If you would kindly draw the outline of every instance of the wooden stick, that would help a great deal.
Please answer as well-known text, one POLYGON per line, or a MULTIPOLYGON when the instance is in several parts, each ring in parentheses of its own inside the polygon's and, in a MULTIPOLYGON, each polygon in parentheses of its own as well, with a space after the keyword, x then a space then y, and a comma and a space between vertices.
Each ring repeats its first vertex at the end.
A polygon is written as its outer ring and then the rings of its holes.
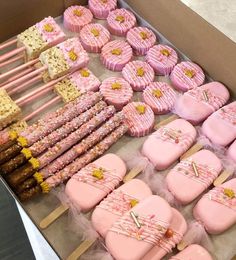
POLYGON ((213 181, 214 186, 218 186, 225 182, 229 177, 232 173, 232 172, 224 170, 215 180, 214 183, 213 181))
POLYGON ((203 148, 203 145, 199 143, 197 143, 194 145, 186 152, 180 157, 180 160, 186 159, 187 158, 193 154, 197 152, 203 148))
POLYGON ((180 118, 176 115, 174 114, 169 117, 161 121, 157 124, 155 125, 154 129, 156 130, 160 128, 160 127, 165 125, 173 121, 175 121, 173 120, 180 118))
POLYGON ((0 68, 1 68, 12 63, 24 58, 24 54, 20 54, 22 55, 17 55, 17 56, 4 62, 0 63, 0 68))
POLYGON ((61 205, 53 211, 46 217, 41 221, 39 225, 41 229, 45 229, 46 228, 50 225, 56 220, 70 208, 67 206, 61 205))
POLYGON ((67 260, 75 260, 79 259, 79 257, 87 251, 96 241, 96 239, 92 240, 85 240, 70 254, 67 258, 67 260))
POLYGON ((17 48, 0 56, 0 63, 1 63, 6 60, 15 55, 24 51, 25 49, 25 47, 19 47, 21 48, 17 48))
POLYGON ((141 167, 136 167, 130 170, 130 172, 125 176, 123 181, 124 183, 129 181, 130 180, 134 178, 140 173, 142 172, 144 168, 140 166, 141 167))
POLYGON ((4 50, 3 49, 8 47, 12 45, 17 43, 17 38, 13 39, 9 41, 5 42, 7 43, 2 43, 0 46, 0 50, 4 50))

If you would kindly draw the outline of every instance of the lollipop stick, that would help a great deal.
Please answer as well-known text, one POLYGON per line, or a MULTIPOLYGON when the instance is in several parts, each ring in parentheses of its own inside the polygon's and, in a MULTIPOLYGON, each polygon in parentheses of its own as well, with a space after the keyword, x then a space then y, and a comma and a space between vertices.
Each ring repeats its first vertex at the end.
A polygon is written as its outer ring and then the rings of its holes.
POLYGON ((11 59, 4 62, 0 63, 0 68, 4 67, 5 66, 17 61, 21 59, 23 59, 24 55, 22 54, 20 55, 19 55, 11 59))
POLYGON ((203 145, 199 143, 197 143, 194 145, 186 152, 180 157, 180 160, 186 159, 188 157, 197 152, 203 148, 203 145))
POLYGON ((161 121, 157 124, 155 126, 155 130, 159 129, 160 127, 165 125, 173 121, 175 121, 173 120, 180 118, 178 116, 174 114, 174 115, 171 116, 161 121))
POLYGON ((232 173, 229 171, 224 170, 215 180, 213 184, 215 185, 213 186, 218 186, 225 182, 229 177, 232 173))
POLYGON ((17 48, 0 56, 0 63, 17 54, 24 51, 25 49, 25 47, 19 47, 21 48, 17 48))
POLYGON ((50 225, 63 214, 69 209, 69 207, 64 205, 61 205, 53 211, 46 217, 41 221, 39 225, 40 227, 40 228, 44 229, 48 227, 50 225))
POLYGON ((5 42, 7 43, 2 43, 0 46, 0 50, 4 50, 3 49, 8 47, 12 45, 17 43, 17 39, 16 38, 9 41, 5 42))

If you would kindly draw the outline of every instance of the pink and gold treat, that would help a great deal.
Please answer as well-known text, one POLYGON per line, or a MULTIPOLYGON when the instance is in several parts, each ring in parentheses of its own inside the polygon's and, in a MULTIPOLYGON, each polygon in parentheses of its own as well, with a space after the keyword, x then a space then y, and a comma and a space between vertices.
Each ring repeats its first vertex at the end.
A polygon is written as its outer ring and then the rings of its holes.
POLYGON ((230 146, 227 151, 227 154, 229 157, 230 158, 235 162, 236 162, 236 139, 230 146))
POLYGON ((122 75, 125 79, 125 80, 129 82, 132 87, 134 91, 141 91, 145 89, 150 83, 154 81, 155 74, 153 69, 152 68, 148 63, 138 60, 130 62, 127 64, 126 64, 122 71, 122 75))
POLYGON ((120 8, 122 9, 117 9, 113 11, 110 12, 107 18, 107 20, 108 28, 112 35, 113 34, 119 36, 126 36, 127 32, 136 25, 136 18, 133 13, 127 10, 128 9, 120 8))
POLYGON ((71 6, 66 9, 63 15, 63 21, 64 27, 70 31, 75 32, 79 32, 82 28, 84 26, 92 22, 93 16, 90 10, 82 6, 74 5, 76 6, 71 6))
POLYGON ((137 55, 145 55, 151 47, 155 44, 156 40, 156 35, 149 29, 145 27, 135 27, 131 29, 130 29, 127 34, 127 38, 126 36, 128 42, 134 50, 134 53, 137 55))
POLYGON ((192 62, 188 61, 183 61, 175 66, 170 75, 170 78, 173 85, 177 90, 185 91, 198 87, 203 84, 205 80, 205 76, 203 70, 196 64, 192 62))
POLYGON ((117 0, 89 0, 88 3, 90 11, 92 12, 95 18, 100 19, 106 19, 108 16, 110 11, 115 10, 117 6, 117 0))
POLYGON ((167 45, 158 44, 149 49, 145 58, 146 62, 150 65, 151 65, 157 75, 162 75, 166 76, 170 74, 177 63, 178 61, 178 56, 175 50, 169 46, 167 45))
POLYGON ((128 104, 124 107, 122 111, 125 117, 125 121, 129 128, 128 133, 130 136, 141 137, 146 135, 150 133, 150 132, 153 128, 154 124, 154 120, 155 120, 153 111, 152 110, 147 104, 140 102, 133 102, 128 104))
POLYGON ((132 49, 128 43, 122 40, 113 40, 115 41, 108 42, 102 49, 100 58, 103 65, 108 69, 114 71, 121 71, 123 68, 132 58, 133 52, 132 54, 132 49))
POLYGON ((101 52, 102 47, 110 40, 110 34, 108 30, 103 26, 100 24, 96 23, 92 23, 83 27, 80 32, 80 39, 83 46, 88 52, 92 52, 97 53, 101 52))
POLYGON ((175 103, 177 96, 174 90, 167 83, 163 82, 152 82, 144 90, 142 95, 144 102, 150 106, 155 114, 163 114, 167 113, 171 111, 175 103))
POLYGON ((104 99, 109 105, 114 105, 117 110, 121 110, 125 105, 129 103, 132 98, 133 94, 133 91, 130 85, 127 81, 122 78, 115 77, 112 77, 105 79, 102 83, 100 87, 100 92, 102 95, 104 99))

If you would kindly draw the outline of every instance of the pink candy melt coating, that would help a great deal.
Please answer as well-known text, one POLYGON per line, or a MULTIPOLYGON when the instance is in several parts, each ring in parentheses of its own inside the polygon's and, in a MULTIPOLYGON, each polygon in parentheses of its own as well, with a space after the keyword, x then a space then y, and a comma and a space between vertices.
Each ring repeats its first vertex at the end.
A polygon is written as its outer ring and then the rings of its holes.
POLYGON ((112 105, 114 105, 117 110, 119 110, 123 108, 123 106, 130 102, 131 99, 133 95, 133 91, 129 83, 122 78, 114 77, 110 77, 112 78, 107 78, 107 79, 103 81, 100 87, 100 92, 103 96, 105 101, 109 104, 112 105), (117 83, 121 85, 121 88, 119 89, 113 89, 111 85, 115 83, 117 83))
POLYGON ((156 37, 154 33, 149 29, 145 27, 135 27, 131 29, 130 29, 127 34, 127 40, 128 42, 132 47, 133 48, 136 55, 145 55, 150 48, 154 45, 156 41, 156 37), (145 34, 146 38, 142 38, 141 34, 145 34))
POLYGON ((153 81, 154 81, 155 74, 154 71, 151 66, 147 63, 142 61, 137 60, 135 61, 130 62, 123 68, 122 73, 123 77, 127 80, 135 91, 141 91, 145 89, 145 87, 153 81), (141 69, 144 71, 144 74, 141 76, 138 75, 138 70, 141 69))
POLYGON ((136 22, 136 18, 135 18, 134 14, 127 10, 123 8, 119 9, 117 9, 113 11, 110 12, 107 18, 108 28, 111 33, 118 36, 125 36, 129 29, 130 29, 135 26, 136 22), (119 17, 124 20, 119 21, 119 17))
MULTIPOLYGON (((214 200, 214 196, 210 191, 200 199, 196 205, 193 210, 194 217, 201 222, 204 226, 208 233, 213 234, 218 234, 223 232, 229 228, 236 223, 236 197, 230 199, 228 196, 224 195, 223 191, 217 191, 217 194, 221 194, 219 196, 221 202, 214 200), (225 203, 228 202, 228 205, 225 203)), ((224 190, 224 188, 231 189, 236 196, 236 179, 235 178, 213 189, 220 189, 224 190)))
MULTIPOLYGON (((77 178, 83 171, 83 169, 76 174, 67 182, 65 190, 66 194, 77 208, 82 210, 83 212, 87 212, 102 200, 107 194, 105 191, 87 183, 83 182, 77 180, 77 178)), ((124 163, 117 155, 113 154, 106 154, 93 162, 98 168, 100 167, 110 170, 111 174, 117 176, 122 180, 126 172, 126 167, 124 163)), ((96 181, 95 177, 93 181, 96 181)), ((91 174, 92 176, 92 171, 91 174)))
POLYGON ((205 136, 210 139, 211 142, 218 145, 225 146, 229 144, 236 139, 236 100, 220 109, 207 118, 207 120, 203 123, 202 127, 202 131, 205 136))
POLYGON ((176 98, 176 94, 174 90, 166 83, 162 82, 152 82, 154 83, 150 83, 148 87, 144 90, 143 94, 143 98, 144 102, 148 104, 152 109, 155 114, 164 114, 169 112, 173 108, 176 98), (162 96, 160 97, 156 97, 154 91, 156 90, 160 90, 162 96))
POLYGON ((122 111, 123 111, 125 117, 125 121, 129 128, 128 133, 129 135, 137 137, 141 137, 147 135, 152 130, 154 123, 154 114, 152 110, 147 104, 140 102, 132 102, 125 106, 122 111), (139 113, 136 108, 138 106, 143 106, 145 107, 145 111, 143 114, 139 114, 139 113))
POLYGON ((93 24, 89 24, 83 27, 80 32, 80 36, 81 42, 84 48, 89 52, 93 52, 97 53, 101 52, 102 47, 110 40, 110 34, 108 30, 103 26, 101 24, 95 23, 91 23, 93 24), (98 35, 96 36, 91 32, 94 30, 98 31, 98 35))
POLYGON ((89 0, 88 2, 89 8, 93 14, 97 19, 106 19, 110 11, 114 10, 116 8, 117 4, 117 0, 89 0))
POLYGON ((170 74, 174 67, 177 63, 178 59, 178 55, 177 55, 176 51, 167 45, 163 45, 159 44, 160 45, 156 45, 149 49, 146 56, 146 60, 152 67, 157 75, 165 75, 165 76, 170 74), (169 54, 168 55, 164 55, 164 54, 166 50, 169 54))
POLYGON ((65 28, 73 32, 79 32, 82 28, 84 26, 92 22, 93 16, 90 10, 82 6, 71 6, 65 10, 63 17, 64 18, 63 23, 65 28), (81 14, 80 16, 76 15, 76 11, 81 14))
POLYGON ((194 127, 188 122, 182 119, 177 119, 166 125, 165 128, 174 130, 175 132, 181 131, 181 135, 185 136, 180 143, 175 143, 175 141, 170 139, 164 140, 156 136, 159 132, 160 129, 155 132, 147 138, 143 145, 142 150, 142 154, 147 157, 156 168, 158 170, 163 170, 167 168, 177 160, 182 154, 188 150, 193 143, 196 137, 196 131, 194 127))
POLYGON ((109 42, 104 46, 103 46, 100 57, 102 62, 105 67, 113 71, 121 71, 126 64, 127 63, 131 60, 132 56, 132 49, 129 44, 122 40, 117 40, 109 42), (111 53, 114 51, 122 52, 119 54, 115 54, 111 53))
POLYGON ((235 163, 236 161, 236 139, 231 146, 229 148, 227 152, 227 154, 235 163))
MULTIPOLYGON (((121 186, 113 192, 117 200, 113 199, 108 209, 103 201, 96 208, 93 213, 91 217, 92 222, 94 227, 98 233, 105 237, 107 232, 112 226, 114 222, 120 218, 123 214, 131 208, 130 200, 135 199, 139 203, 144 199, 153 194, 152 193, 149 187, 142 180, 134 179, 126 183, 121 186)), ((113 194, 111 194, 111 198, 113 198, 113 194)), ((109 197, 104 200, 110 199, 109 197)))
POLYGON ((189 157, 183 161, 193 161, 196 165, 199 170, 199 177, 191 176, 189 170, 192 173, 194 173, 190 164, 190 168, 186 167, 186 174, 179 169, 183 169, 181 163, 176 165, 168 174, 166 178, 167 186, 169 190, 174 196, 181 204, 188 204, 196 198, 205 190, 209 187, 219 174, 222 169, 222 165, 220 160, 215 154, 208 150, 202 150, 189 157), (202 176, 203 174, 209 172, 204 179, 202 176), (207 166, 207 168, 202 168, 203 165, 207 166), (202 169, 203 172, 200 171, 202 169))
POLYGON ((173 85, 177 90, 186 91, 195 87, 197 87, 203 84, 205 79, 205 77, 204 73, 200 67, 196 64, 192 62, 186 61, 180 63, 175 66, 171 73, 170 78, 173 84, 173 85), (190 76, 191 72, 192 74, 191 78, 190 76))

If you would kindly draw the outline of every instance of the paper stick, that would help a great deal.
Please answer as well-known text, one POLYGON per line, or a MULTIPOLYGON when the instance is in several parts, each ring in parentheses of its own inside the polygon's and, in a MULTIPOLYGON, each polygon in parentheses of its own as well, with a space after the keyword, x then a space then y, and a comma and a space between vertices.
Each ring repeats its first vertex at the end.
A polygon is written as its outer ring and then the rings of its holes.
POLYGON ((160 128, 160 127, 165 125, 173 121, 175 121, 173 120, 180 118, 178 116, 174 114, 174 115, 171 116, 161 121, 157 124, 155 125, 154 129, 156 130, 160 128))
POLYGON ((199 143, 197 143, 194 145, 186 152, 180 157, 180 160, 186 159, 188 157, 197 152, 203 148, 203 145, 199 143))
POLYGON ((4 50, 3 49, 8 47, 12 45, 17 43, 17 38, 15 38, 11 40, 1 44, 0 46, 0 50, 4 50))
POLYGON ((0 63, 2 63, 4 61, 17 54, 24 51, 25 49, 25 47, 19 47, 21 48, 17 48, 0 56, 0 63))
POLYGON ((225 182, 229 177, 232 173, 232 172, 225 170, 215 179, 214 183, 213 181, 214 186, 218 186, 225 182))
POLYGON ((0 63, 0 68, 1 68, 12 63, 22 59, 24 58, 24 56, 22 53, 21 55, 17 55, 17 56, 11 59, 4 62, 0 63))
POLYGON ((180 252, 181 251, 187 247, 187 245, 183 240, 177 245, 177 248, 180 252))

